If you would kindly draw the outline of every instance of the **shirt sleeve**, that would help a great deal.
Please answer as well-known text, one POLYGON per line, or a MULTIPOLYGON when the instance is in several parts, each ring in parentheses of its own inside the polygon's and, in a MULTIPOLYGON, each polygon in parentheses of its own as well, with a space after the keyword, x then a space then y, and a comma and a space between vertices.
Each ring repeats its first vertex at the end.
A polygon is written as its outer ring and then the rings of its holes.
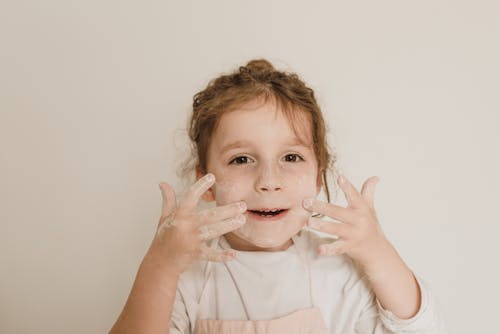
POLYGON ((362 313, 356 327, 356 333, 362 334, 366 333, 381 334, 405 334, 409 333, 416 334, 446 334, 447 332, 439 305, 430 290, 427 283, 420 277, 414 274, 420 288, 421 296, 421 304, 418 312, 412 318, 406 319, 399 318, 391 312, 383 308, 373 292, 371 301, 362 313))

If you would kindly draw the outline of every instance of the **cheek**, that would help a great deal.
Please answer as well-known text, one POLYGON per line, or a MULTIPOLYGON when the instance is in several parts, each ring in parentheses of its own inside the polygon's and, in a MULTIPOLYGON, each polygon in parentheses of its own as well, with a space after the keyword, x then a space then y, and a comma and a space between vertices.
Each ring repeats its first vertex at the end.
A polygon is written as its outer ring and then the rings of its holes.
POLYGON ((293 178, 289 178, 290 182, 288 188, 298 195, 301 196, 308 196, 315 197, 317 189, 316 184, 316 176, 309 173, 303 173, 301 174, 296 174, 293 178))
POLYGON ((221 205, 227 204, 236 201, 240 200, 244 198, 244 187, 242 183, 243 180, 236 179, 230 178, 222 178, 221 181, 215 183, 214 187, 215 193, 215 199, 218 204, 221 205))

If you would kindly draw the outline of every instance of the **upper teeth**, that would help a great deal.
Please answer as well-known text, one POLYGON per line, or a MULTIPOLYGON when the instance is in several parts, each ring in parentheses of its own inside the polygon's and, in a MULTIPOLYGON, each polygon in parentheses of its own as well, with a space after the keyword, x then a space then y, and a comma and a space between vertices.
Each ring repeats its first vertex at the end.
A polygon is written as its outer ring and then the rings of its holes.
POLYGON ((281 210, 279 209, 276 209, 272 210, 264 210, 261 212, 276 212, 281 210))

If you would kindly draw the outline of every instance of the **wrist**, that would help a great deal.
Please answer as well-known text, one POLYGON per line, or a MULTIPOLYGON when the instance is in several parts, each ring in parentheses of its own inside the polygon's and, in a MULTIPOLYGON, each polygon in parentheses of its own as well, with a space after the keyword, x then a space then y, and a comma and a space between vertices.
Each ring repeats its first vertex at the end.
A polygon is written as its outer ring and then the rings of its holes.
POLYGON ((144 257, 142 261, 141 266, 153 270, 160 272, 165 275, 178 279, 182 271, 176 268, 174 264, 168 262, 165 257, 162 250, 153 243, 149 248, 144 257))
POLYGON ((379 244, 379 246, 366 256, 359 260, 359 264, 367 278, 372 282, 379 282, 387 280, 390 277, 397 273, 410 271, 399 254, 388 240, 379 244))
POLYGON ((361 252, 354 259, 363 269, 367 274, 376 274, 376 273, 380 274, 386 271, 387 266, 390 262, 394 262, 394 259, 399 256, 390 242, 385 238, 380 238, 373 241, 370 245, 366 245, 366 249, 361 252))

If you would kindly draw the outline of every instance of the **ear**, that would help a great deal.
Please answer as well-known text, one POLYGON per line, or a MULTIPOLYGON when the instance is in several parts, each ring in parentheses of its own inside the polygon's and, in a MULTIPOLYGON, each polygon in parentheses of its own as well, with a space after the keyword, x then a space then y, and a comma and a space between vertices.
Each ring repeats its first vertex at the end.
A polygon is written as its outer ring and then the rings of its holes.
MULTIPOLYGON (((215 201, 215 194, 213 189, 211 188, 206 191, 206 192, 202 194, 201 199, 202 199, 206 202, 211 202, 215 201)), ((196 180, 198 180, 206 174, 203 174, 199 168, 196 168, 196 180)))

